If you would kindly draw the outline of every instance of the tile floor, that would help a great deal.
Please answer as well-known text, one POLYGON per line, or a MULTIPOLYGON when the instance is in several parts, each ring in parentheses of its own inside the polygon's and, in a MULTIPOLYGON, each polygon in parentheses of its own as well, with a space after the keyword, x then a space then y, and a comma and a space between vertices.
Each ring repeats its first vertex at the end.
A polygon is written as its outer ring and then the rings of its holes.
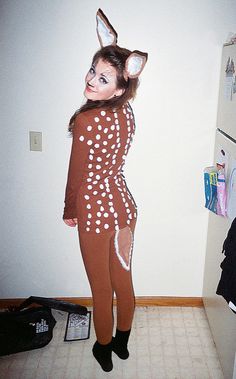
POLYGON ((113 354, 114 369, 109 373, 103 372, 98 364, 92 356, 91 349, 95 339, 94 329, 91 327, 90 339, 84 341, 64 342, 64 337, 67 314, 62 312, 52 311, 57 321, 52 341, 44 348, 28 352, 24 352, 0 358, 0 379, 98 379, 102 378, 121 379, 223 379, 223 375, 206 317, 204 308, 178 307, 137 307, 129 343, 130 359, 123 361, 113 354))

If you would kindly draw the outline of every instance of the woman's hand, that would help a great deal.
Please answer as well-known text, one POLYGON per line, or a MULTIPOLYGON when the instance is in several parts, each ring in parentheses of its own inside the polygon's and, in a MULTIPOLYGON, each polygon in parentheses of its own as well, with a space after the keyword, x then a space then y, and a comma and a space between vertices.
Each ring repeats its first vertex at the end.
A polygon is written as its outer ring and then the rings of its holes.
POLYGON ((67 226, 71 227, 75 227, 78 223, 78 219, 76 218, 72 218, 74 219, 63 219, 63 220, 67 226))

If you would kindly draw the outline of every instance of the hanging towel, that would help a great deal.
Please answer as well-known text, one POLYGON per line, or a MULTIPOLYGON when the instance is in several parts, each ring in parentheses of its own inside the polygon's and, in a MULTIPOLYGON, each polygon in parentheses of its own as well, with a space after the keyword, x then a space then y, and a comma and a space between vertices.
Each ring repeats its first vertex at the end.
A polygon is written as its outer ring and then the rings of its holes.
POLYGON ((232 223, 225 240, 223 246, 222 253, 226 256, 220 266, 222 269, 221 277, 216 291, 217 295, 222 295, 227 302, 231 310, 236 314, 236 217, 232 223))

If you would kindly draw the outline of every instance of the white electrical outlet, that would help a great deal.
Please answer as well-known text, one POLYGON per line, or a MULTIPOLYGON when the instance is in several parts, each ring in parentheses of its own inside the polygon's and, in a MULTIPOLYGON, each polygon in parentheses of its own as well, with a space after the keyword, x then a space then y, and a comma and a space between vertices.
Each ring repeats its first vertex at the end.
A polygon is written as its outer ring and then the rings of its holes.
POLYGON ((42 132, 37 132, 31 131, 29 132, 30 146, 30 151, 42 151, 42 132))

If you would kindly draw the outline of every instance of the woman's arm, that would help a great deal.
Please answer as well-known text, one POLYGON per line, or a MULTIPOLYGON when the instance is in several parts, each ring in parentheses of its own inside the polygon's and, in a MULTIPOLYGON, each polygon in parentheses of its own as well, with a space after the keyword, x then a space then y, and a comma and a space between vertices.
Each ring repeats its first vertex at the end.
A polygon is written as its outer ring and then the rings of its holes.
POLYGON ((89 124, 89 119, 82 113, 76 117, 75 121, 75 125, 73 129, 73 139, 71 151, 69 167, 65 195, 65 204, 63 218, 65 222, 68 226, 75 226, 77 222, 76 201, 77 195, 83 179, 85 165, 89 154, 89 150, 91 146, 93 139, 92 127, 88 128, 89 124))

